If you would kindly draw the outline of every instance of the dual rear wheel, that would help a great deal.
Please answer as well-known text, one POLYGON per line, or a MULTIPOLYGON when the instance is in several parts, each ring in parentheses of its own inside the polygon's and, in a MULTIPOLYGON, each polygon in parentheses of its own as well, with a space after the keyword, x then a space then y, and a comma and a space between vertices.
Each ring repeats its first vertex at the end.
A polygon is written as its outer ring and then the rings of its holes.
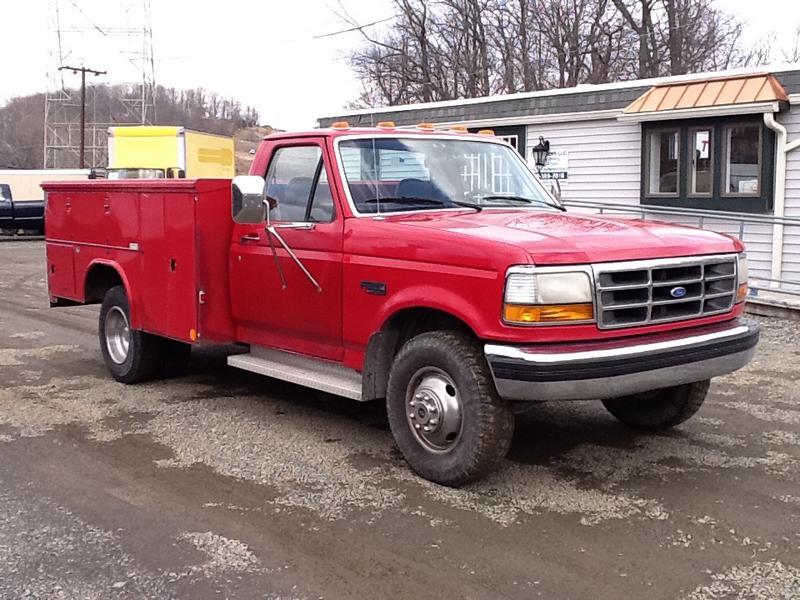
POLYGON ((128 384, 142 382, 161 376, 170 376, 178 374, 186 368, 190 358, 191 346, 185 343, 164 338, 130 328, 130 309, 128 299, 123 286, 114 286, 107 291, 102 302, 99 319, 99 335, 101 349, 106 366, 116 380, 128 384))

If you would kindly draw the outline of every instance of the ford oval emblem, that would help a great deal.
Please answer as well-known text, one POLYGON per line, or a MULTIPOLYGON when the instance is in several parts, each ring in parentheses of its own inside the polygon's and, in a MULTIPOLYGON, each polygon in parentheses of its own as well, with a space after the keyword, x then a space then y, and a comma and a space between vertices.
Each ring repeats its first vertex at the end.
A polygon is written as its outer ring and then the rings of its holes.
POLYGON ((670 290, 670 295, 674 298, 682 298, 686 296, 687 292, 686 288, 681 286, 676 286, 670 290))

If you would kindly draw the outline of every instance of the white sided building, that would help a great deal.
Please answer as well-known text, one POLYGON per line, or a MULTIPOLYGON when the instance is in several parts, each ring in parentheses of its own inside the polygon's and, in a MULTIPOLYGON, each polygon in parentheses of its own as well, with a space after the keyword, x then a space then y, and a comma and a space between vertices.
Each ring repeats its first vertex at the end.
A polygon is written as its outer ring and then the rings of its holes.
POLYGON ((536 146, 549 141, 549 155, 540 176, 559 181, 562 199, 575 210, 626 212, 699 225, 743 236, 751 259, 751 273, 763 299, 771 296, 768 287, 800 292, 800 150, 794 151, 800 144, 800 64, 786 66, 708 73, 461 100, 353 111, 318 119, 321 127, 344 119, 352 126, 368 126, 391 120, 400 128, 427 121, 442 129, 457 124, 476 129, 491 129, 514 145, 534 169, 536 146))

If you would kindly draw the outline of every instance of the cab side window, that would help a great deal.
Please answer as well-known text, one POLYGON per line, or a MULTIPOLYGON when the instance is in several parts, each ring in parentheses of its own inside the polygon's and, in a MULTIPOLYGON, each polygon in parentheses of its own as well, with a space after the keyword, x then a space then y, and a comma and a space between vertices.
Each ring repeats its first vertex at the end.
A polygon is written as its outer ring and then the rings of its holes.
POLYGON ((278 149, 273 156, 266 175, 266 192, 273 207, 270 213, 271 220, 290 222, 331 222, 334 217, 333 199, 320 147, 315 146, 292 146, 278 149))

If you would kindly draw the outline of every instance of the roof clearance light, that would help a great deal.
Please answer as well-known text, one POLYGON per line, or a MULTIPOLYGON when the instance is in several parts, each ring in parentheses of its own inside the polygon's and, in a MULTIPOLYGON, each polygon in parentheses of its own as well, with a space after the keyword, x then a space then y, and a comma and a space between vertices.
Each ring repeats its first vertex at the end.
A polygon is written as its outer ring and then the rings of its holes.
POLYGON ((468 128, 464 125, 454 125, 449 128, 452 132, 466 133, 468 132, 468 128))
POLYGON ((396 125, 394 121, 382 121, 377 123, 377 128, 384 129, 394 129, 396 125))
POLYGON ((350 128, 350 126, 349 122, 345 121, 337 121, 333 123, 330 125, 331 129, 336 129, 341 130, 350 128))
POLYGON ((420 123, 416 126, 418 130, 430 131, 434 131, 434 126, 432 123, 422 122, 424 123, 420 123))
POLYGON ((495 134, 494 130, 488 129, 482 129, 478 131, 479 136, 480 135, 490 136, 494 136, 495 134))

